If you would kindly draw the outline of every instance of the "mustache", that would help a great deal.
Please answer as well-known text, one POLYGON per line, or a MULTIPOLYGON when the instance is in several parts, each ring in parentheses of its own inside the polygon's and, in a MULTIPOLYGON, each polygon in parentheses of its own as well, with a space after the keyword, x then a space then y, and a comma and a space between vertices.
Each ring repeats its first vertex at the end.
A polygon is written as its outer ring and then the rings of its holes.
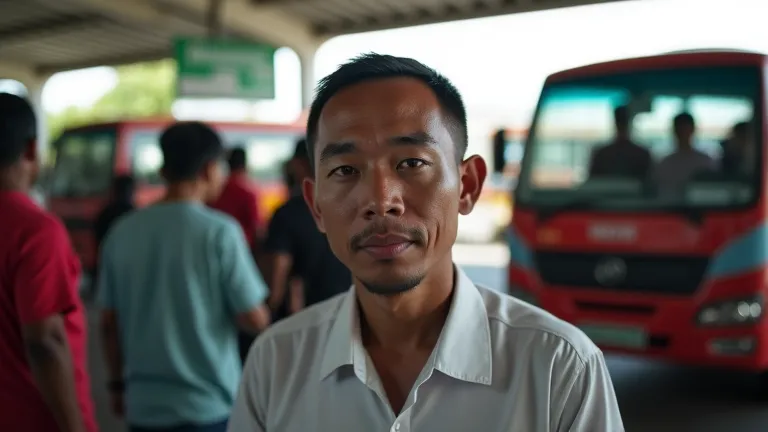
POLYGON ((411 241, 419 245, 423 245, 426 241, 425 234, 420 229, 397 222, 380 222, 369 225, 360 232, 352 236, 350 240, 350 245, 353 250, 358 250, 362 248, 362 243, 372 236, 381 235, 397 235, 406 237, 411 241))

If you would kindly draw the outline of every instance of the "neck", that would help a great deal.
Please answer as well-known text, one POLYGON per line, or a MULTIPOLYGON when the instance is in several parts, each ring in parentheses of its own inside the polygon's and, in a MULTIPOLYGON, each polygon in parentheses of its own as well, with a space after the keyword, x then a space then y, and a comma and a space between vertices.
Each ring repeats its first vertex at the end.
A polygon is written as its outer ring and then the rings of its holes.
POLYGON ((239 169, 230 169, 230 176, 234 176, 239 177, 247 176, 247 171, 243 168, 239 169))
POLYGON ((376 346, 398 350, 425 348, 431 349, 436 345, 449 311, 453 292, 455 275, 450 254, 445 261, 431 270, 430 274, 415 288, 407 292, 390 297, 373 294, 367 291, 358 280, 355 284, 361 313, 361 333, 364 346, 376 346))
POLYGON ((200 188, 195 182, 183 182, 181 183, 169 184, 167 187, 167 191, 164 200, 172 202, 175 201, 204 202, 204 198, 200 188))
POLYGON ((21 192, 25 193, 29 191, 30 185, 18 166, 11 166, 11 167, 0 169, 0 191, 13 192, 21 192))

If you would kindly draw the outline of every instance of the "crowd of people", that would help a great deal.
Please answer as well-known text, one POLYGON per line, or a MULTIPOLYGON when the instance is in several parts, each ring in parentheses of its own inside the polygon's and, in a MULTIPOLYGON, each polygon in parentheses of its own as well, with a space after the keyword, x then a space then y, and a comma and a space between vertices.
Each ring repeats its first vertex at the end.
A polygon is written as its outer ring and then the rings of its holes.
POLYGON ((750 122, 740 122, 734 125, 729 136, 721 142, 722 157, 718 162, 709 155, 695 148, 694 143, 696 124, 694 117, 689 112, 681 112, 673 118, 672 127, 674 142, 674 150, 656 163, 646 145, 638 144, 631 137, 632 114, 628 106, 622 105, 614 109, 614 116, 616 135, 612 142, 596 148, 591 155, 589 170, 589 179, 605 177, 616 178, 628 178, 651 183, 662 198, 679 201, 689 183, 704 176, 718 176, 729 179, 749 179, 753 177, 755 162, 755 144, 752 140, 753 132, 750 122))
MULTIPOLYGON (((228 152, 218 133, 199 121, 172 124, 160 137, 166 193, 161 201, 137 210, 132 203, 130 178, 116 178, 112 203, 104 209, 96 226, 100 252, 96 297, 100 312, 100 332, 108 374, 108 387, 113 413, 124 418, 132 432, 384 431, 493 431, 622 432, 623 426, 602 352, 579 330, 537 308, 500 293, 476 286, 451 259, 459 214, 469 214, 478 199, 488 170, 482 158, 467 155, 466 111, 459 92, 444 76, 413 59, 371 54, 350 61, 320 82, 308 119, 306 140, 299 143, 287 169, 293 184, 288 201, 273 215, 263 236, 258 233, 258 211, 247 177, 247 157, 241 149, 228 152), (239 353, 237 331, 257 337, 248 349, 244 367, 239 353), (222 161, 230 163, 228 179, 222 161)), ((0 309, 0 430, 31 432, 96 432, 86 361, 85 311, 77 289, 78 263, 61 222, 34 204, 27 195, 38 170, 35 115, 25 99, 0 94, 0 309)))

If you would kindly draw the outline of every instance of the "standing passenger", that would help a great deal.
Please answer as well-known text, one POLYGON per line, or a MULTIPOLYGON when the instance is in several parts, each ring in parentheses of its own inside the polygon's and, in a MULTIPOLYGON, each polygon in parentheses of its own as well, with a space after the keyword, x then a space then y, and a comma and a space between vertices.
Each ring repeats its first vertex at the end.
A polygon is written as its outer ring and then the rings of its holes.
MULTIPOLYGON (((295 313, 303 306, 310 306, 323 301, 348 290, 352 282, 350 271, 333 253, 324 234, 318 230, 311 213, 299 189, 294 188, 292 195, 287 202, 276 211, 270 222, 265 243, 265 251, 271 255, 270 286, 269 308, 275 313, 287 307, 289 313, 295 313)), ((312 169, 307 151, 306 141, 302 139, 297 143, 294 155, 290 162, 294 181, 299 187, 307 179, 312 177, 312 169)))
POLYGON ((96 427, 86 365, 87 347, 85 311, 78 294, 80 267, 65 229, 59 220, 36 205, 27 194, 38 173, 37 130, 36 116, 27 101, 13 95, 0 93, 0 432, 96 432, 96 427))
POLYGON ((209 127, 200 123, 179 123, 166 130, 160 140, 164 161, 162 173, 167 182, 167 194, 163 201, 125 217, 110 232, 103 247, 100 281, 100 302, 104 309, 102 316, 103 340, 109 375, 109 385, 116 414, 122 415, 125 395, 125 417, 132 431, 216 432, 225 430, 241 370, 236 333, 237 327, 254 333, 263 330, 269 323, 269 312, 262 304, 267 294, 265 285, 257 271, 239 226, 233 218, 204 206, 220 192, 223 176, 220 159, 224 151, 219 136, 209 127))
POLYGON ((229 176, 220 195, 212 206, 217 209, 233 217, 241 226, 247 243, 250 247, 255 248, 257 239, 258 229, 262 223, 259 211, 259 198, 248 176, 247 167, 247 155, 245 149, 238 147, 231 151, 228 158, 229 170, 229 176))

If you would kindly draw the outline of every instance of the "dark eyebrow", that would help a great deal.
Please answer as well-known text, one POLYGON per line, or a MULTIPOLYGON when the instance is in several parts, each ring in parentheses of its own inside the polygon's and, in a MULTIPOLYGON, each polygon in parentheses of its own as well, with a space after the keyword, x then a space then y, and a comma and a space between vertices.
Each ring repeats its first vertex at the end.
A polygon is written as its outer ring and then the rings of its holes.
POLYGON ((353 153, 356 151, 356 146, 351 142, 339 142, 335 143, 328 143, 323 149, 320 154, 319 161, 324 162, 330 158, 342 155, 353 153))
POLYGON ((435 145, 437 143, 435 139, 428 133, 424 132, 417 132, 412 134, 397 136, 395 136, 389 139, 390 143, 394 145, 406 145, 429 146, 435 145))

